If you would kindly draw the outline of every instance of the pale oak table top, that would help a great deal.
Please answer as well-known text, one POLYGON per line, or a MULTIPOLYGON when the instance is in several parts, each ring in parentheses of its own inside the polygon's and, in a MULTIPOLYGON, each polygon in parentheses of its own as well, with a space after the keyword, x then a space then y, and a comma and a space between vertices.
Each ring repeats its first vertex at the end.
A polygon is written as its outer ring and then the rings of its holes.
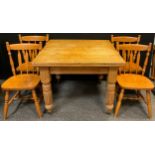
POLYGON ((33 62, 33 66, 42 67, 48 67, 69 66, 69 67, 76 66, 80 66, 99 67, 103 66, 108 67, 106 66, 113 67, 117 67, 121 66, 125 64, 124 60, 122 58, 113 46, 113 45, 110 41, 106 40, 49 40, 47 44, 42 50, 39 54, 34 60, 33 62))

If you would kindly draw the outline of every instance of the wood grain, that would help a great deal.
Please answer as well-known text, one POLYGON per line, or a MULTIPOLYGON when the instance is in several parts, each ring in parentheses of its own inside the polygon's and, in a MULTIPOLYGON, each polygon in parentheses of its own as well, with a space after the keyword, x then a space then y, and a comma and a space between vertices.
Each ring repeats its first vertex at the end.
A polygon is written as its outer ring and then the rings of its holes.
POLYGON ((31 43, 43 42, 47 43, 49 40, 49 36, 47 33, 46 36, 37 36, 39 35, 35 36, 37 35, 32 35, 24 36, 20 34, 19 35, 19 39, 20 43, 26 43, 24 42, 31 43))
POLYGON ((117 43, 115 44, 120 43, 118 44, 123 43, 123 44, 126 43, 137 43, 137 44, 140 42, 141 36, 142 35, 138 35, 138 37, 124 36, 117 36, 111 35, 111 42, 113 43, 117 43))
POLYGON ((48 67, 44 68, 46 67, 41 67, 40 70, 40 76, 42 84, 43 90, 44 99, 45 103, 45 107, 48 112, 51 112, 53 107, 53 99, 51 85, 51 79, 50 72, 48 67))
POLYGON ((124 65, 125 63, 110 41, 106 40, 50 40, 47 44, 42 50, 32 63, 34 67, 39 67, 40 69, 40 73, 41 79, 43 86, 44 97, 45 103, 45 108, 49 111, 51 111, 53 107, 52 93, 51 86, 51 82, 50 84, 51 79, 50 74, 100 74, 98 75, 106 74, 108 75, 107 98, 105 105, 106 103, 107 112, 111 112, 112 111, 114 102, 115 86, 117 72, 119 67, 124 65))
POLYGON ((39 116, 40 118, 41 116, 41 111, 39 110, 40 108, 39 101, 37 100, 37 96, 35 92, 36 87, 39 85, 40 81, 40 77, 37 75, 33 73, 30 74, 29 69, 33 69, 30 66, 32 59, 34 59, 34 53, 36 53, 36 51, 40 51, 42 47, 40 43, 38 44, 23 43, 19 44, 9 44, 7 41, 6 45, 10 61, 11 68, 13 73, 13 76, 9 77, 6 81, 4 81, 1 87, 5 92, 5 102, 3 114, 5 120, 6 119, 8 114, 9 105, 11 105, 15 99, 16 98, 20 96, 20 94, 19 96, 20 91, 27 90, 32 91, 32 94, 34 99, 37 112, 39 116), (9 100, 9 92, 13 91, 12 92, 16 91, 16 92, 9 100), (19 65, 17 68, 16 65, 15 60, 17 60, 18 64, 19 65), (23 74, 23 70, 22 70, 25 66, 25 71, 23 74), (12 56, 12 53, 16 54, 17 55, 12 56), (24 64, 24 67, 18 67, 23 65, 21 64, 24 64), (16 56, 17 59, 15 59, 15 56, 16 56))
MULTIPOLYGON (((117 45, 117 49, 120 53, 121 50, 124 59, 128 65, 129 69, 127 74, 126 72, 126 68, 124 67, 122 67, 122 71, 120 71, 120 75, 117 76, 117 82, 121 90, 119 97, 119 99, 116 106, 115 115, 116 117, 118 114, 118 112, 120 108, 122 99, 123 99, 124 90, 134 90, 137 92, 136 95, 138 100, 140 96, 144 101, 145 101, 144 97, 141 95, 140 91, 142 90, 146 91, 146 97, 148 112, 148 117, 151 118, 152 116, 151 104, 150 97, 150 92, 154 87, 154 85, 150 79, 144 76, 146 68, 148 62, 148 58, 150 54, 152 45, 151 42, 149 45, 131 44, 127 44, 117 45), (139 72, 140 60, 141 52, 144 52, 145 54, 145 58, 143 62, 143 64, 141 64, 141 72, 139 72), (137 69, 133 72, 133 63, 137 69)), ((130 96, 130 99, 134 99, 133 97, 131 98, 130 96)), ((127 98, 126 96, 125 98, 127 98)))
POLYGON ((123 60, 110 42, 111 41, 105 40, 55 40, 50 40, 45 47, 39 54, 33 62, 33 66, 45 66, 43 67, 53 66, 57 67, 61 66, 69 66, 67 67, 76 66, 88 66, 86 67, 94 66, 98 67, 109 66, 120 66, 124 65, 124 61, 123 60))

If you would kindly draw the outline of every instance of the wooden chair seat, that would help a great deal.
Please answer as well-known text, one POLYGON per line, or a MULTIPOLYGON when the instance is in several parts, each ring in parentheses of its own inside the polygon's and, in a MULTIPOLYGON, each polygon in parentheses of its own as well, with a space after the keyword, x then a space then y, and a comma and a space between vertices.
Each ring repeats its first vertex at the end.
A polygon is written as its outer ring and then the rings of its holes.
POLYGON ((121 72, 130 73, 128 72, 135 73, 137 70, 137 73, 142 73, 142 69, 143 70, 141 66, 138 65, 138 68, 137 65, 138 64, 134 63, 131 64, 127 62, 125 66, 119 68, 120 73, 121 72))
POLYGON ((16 68, 17 71, 27 72, 27 70, 32 71, 34 71, 34 67, 33 67, 31 62, 30 61, 27 65, 27 63, 23 63, 16 68))
POLYGON ((154 88, 154 85, 152 81, 146 77, 142 75, 130 74, 122 74, 117 76, 117 80, 118 84, 122 87, 120 88, 126 89, 130 89, 130 90, 134 89, 139 90, 149 90, 154 88))
POLYGON ((16 75, 11 77, 5 81, 2 85, 2 89, 5 90, 31 90, 35 89, 40 82, 40 77, 38 75, 32 74, 22 74, 20 75, 16 75))

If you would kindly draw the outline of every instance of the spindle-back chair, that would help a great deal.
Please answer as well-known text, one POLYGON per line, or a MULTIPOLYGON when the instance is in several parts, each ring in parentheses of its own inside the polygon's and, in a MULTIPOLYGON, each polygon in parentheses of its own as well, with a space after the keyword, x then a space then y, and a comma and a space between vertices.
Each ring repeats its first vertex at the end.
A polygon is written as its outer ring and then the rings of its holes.
POLYGON ((42 42, 42 44, 46 43, 45 44, 49 41, 49 36, 47 33, 46 36, 33 35, 23 36, 20 34, 19 35, 19 39, 20 43, 37 43, 42 42))
POLYGON ((42 115, 42 113, 40 107, 38 98, 35 90, 39 84, 40 82, 40 77, 35 73, 39 71, 35 68, 32 69, 29 65, 29 64, 35 56, 42 48, 42 47, 41 43, 37 44, 24 43, 20 44, 9 44, 7 41, 6 45, 8 53, 13 76, 9 78, 2 84, 2 88, 5 92, 5 98, 4 113, 3 115, 5 120, 8 116, 8 110, 11 103, 13 103, 14 99, 18 96, 20 91, 27 90, 32 91, 32 97, 34 101, 37 113, 40 118, 42 115), (17 70, 16 65, 16 60, 18 64, 19 65, 25 62, 25 66, 26 72, 23 73, 23 70, 17 70), (10 93, 12 91, 16 91, 15 95, 9 99, 10 93))
MULTIPOLYGON (((19 39, 20 43, 32 43, 36 44, 41 43, 42 44, 42 48, 49 40, 49 36, 47 33, 46 36, 41 36, 33 35, 35 36, 31 35, 27 36, 22 36, 20 33, 19 35, 19 39)), ((22 70, 22 72, 26 72, 27 70, 26 69, 26 65, 27 64, 24 63, 20 64, 17 68, 18 72, 20 70, 22 70)), ((34 70, 32 65, 30 60, 29 64, 30 70, 29 68, 30 73, 33 69, 34 70)), ((35 56, 36 57, 38 53, 36 53, 35 56)))
POLYGON ((145 102, 147 106, 148 112, 148 117, 150 118, 152 117, 151 102, 150 92, 154 87, 153 83, 148 78, 144 76, 148 62, 148 58, 151 51, 152 44, 150 43, 149 45, 131 44, 121 44, 123 45, 118 44, 117 46, 117 50, 122 53, 123 58, 129 65, 129 69, 127 74, 125 68, 121 68, 121 74, 117 76, 117 82, 121 90, 119 95, 118 100, 115 111, 115 116, 117 116, 120 108, 121 106, 122 100, 123 98, 132 99, 137 99, 142 98, 145 102), (136 98, 132 97, 124 97, 124 90, 134 90, 138 92, 136 98), (141 53, 143 53, 145 54, 145 58, 141 67, 142 67, 142 71, 141 74, 142 75, 138 74, 138 68, 140 64, 141 57, 141 53), (140 92, 141 90, 145 90, 146 92, 146 101, 143 96, 140 92), (136 69, 134 73, 132 72, 132 68, 131 68, 133 63, 135 63, 137 67, 134 69, 136 69))
POLYGON ((139 44, 141 37, 141 35, 138 35, 138 37, 124 36, 117 36, 111 35, 111 42, 116 45, 117 43, 122 44, 130 44, 135 43, 139 44))

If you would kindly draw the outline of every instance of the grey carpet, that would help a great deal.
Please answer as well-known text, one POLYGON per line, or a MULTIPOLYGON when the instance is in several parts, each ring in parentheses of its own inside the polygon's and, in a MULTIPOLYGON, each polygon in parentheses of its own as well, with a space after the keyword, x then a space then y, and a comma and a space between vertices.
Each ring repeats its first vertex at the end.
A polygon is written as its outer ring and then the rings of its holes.
MULTIPOLYGON (((124 100, 121 108, 119 117, 116 120, 113 116, 113 114, 109 115, 105 113, 104 103, 106 91, 106 83, 104 80, 101 84, 94 80, 64 80, 59 83, 55 83, 52 89, 53 89, 54 107, 52 114, 45 113, 41 119, 39 119, 36 113, 34 105, 31 100, 27 101, 23 101, 20 105, 17 111, 15 111, 20 102, 15 102, 10 106, 9 111, 9 116, 8 121, 138 121, 142 121, 147 120, 147 111, 146 106, 143 102, 131 101, 124 100)), ((0 120, 2 120, 2 110, 4 103, 4 95, 5 94, 1 93, 0 98, 0 120)), ((155 120, 155 104, 154 102, 155 98, 152 94, 152 102, 153 116, 152 120, 155 120)), ((41 104, 42 112, 44 109, 44 103, 42 100, 41 104)))

